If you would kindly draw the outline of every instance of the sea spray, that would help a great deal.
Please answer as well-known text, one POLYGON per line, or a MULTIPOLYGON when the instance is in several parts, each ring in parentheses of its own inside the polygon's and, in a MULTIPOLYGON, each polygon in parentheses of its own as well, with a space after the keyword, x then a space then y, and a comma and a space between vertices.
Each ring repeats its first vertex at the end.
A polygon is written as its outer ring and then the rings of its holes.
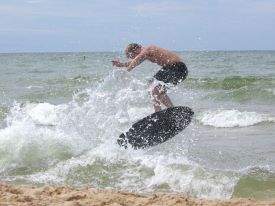
MULTIPOLYGON (((121 148, 115 143, 118 134, 139 118, 153 111, 151 104, 143 107, 136 102, 141 102, 148 98, 147 93, 144 89, 145 85, 140 83, 138 79, 126 82, 122 81, 117 83, 116 75, 112 73, 101 83, 91 89, 87 90, 86 98, 81 102, 77 98, 66 104, 54 105, 47 103, 27 103, 23 105, 15 104, 7 118, 8 126, 0 131, 2 148, 0 153, 7 153, 1 158, 2 169, 1 174, 9 178, 10 174, 16 176, 18 180, 30 181, 36 183, 60 183, 64 182, 74 185, 101 188, 114 188, 139 192, 184 192, 200 197, 230 198, 234 183, 237 179, 233 173, 228 176, 220 171, 215 175, 187 159, 184 152, 189 145, 183 145, 176 150, 169 147, 169 142, 165 143, 158 148, 138 151, 131 149, 126 150, 121 148), (199 184, 204 179, 203 185, 199 184), (158 151, 162 147, 162 152, 158 151)), ((183 133, 180 138, 185 138, 183 133)), ((193 133, 190 127, 189 133, 193 133)))

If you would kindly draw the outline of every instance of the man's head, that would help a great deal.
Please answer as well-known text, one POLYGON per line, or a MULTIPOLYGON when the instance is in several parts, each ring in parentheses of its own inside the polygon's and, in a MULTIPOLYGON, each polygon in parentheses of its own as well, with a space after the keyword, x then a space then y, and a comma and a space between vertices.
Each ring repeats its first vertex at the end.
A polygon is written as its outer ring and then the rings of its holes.
POLYGON ((138 44, 134 43, 130 43, 132 44, 129 44, 125 50, 126 57, 129 58, 133 59, 141 52, 142 46, 138 44))

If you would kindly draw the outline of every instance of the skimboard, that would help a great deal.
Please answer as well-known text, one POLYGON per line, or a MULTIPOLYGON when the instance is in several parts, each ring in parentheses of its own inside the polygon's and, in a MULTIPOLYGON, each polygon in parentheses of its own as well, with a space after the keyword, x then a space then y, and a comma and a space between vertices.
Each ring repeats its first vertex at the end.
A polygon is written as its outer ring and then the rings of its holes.
POLYGON ((118 144, 126 149, 130 145, 135 149, 141 149, 159 144, 164 142, 173 137, 183 130, 187 126, 189 125, 192 119, 194 113, 191 108, 182 106, 175 107, 171 107, 158 112, 152 114, 144 118, 133 124, 131 128, 126 132, 121 134, 117 140, 118 144))

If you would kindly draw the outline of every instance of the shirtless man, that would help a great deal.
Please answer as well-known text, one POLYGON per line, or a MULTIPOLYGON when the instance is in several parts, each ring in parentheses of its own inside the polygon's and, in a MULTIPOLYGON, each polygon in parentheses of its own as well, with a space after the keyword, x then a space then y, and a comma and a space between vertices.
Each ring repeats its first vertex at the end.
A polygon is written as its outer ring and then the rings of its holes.
POLYGON ((186 65, 182 62, 180 57, 176 54, 172 52, 165 49, 154 46, 142 47, 141 45, 134 43, 130 43, 127 47, 125 51, 126 57, 131 59, 130 61, 123 63, 116 60, 112 61, 113 66, 122 67, 127 67, 127 71, 130 71, 141 63, 145 60, 148 60, 161 66, 162 66, 161 70, 160 70, 154 75, 154 79, 160 83, 152 87, 151 94, 153 98, 154 106, 156 112, 161 111, 161 103, 168 107, 173 107, 173 104, 170 99, 166 93, 166 87, 162 84, 171 83, 176 85, 185 79, 188 73, 186 65))

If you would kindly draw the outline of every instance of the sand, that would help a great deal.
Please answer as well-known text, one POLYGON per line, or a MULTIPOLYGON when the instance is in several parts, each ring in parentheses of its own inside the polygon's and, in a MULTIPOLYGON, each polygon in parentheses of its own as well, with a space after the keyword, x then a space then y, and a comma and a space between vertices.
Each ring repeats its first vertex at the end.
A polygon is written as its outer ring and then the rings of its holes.
POLYGON ((37 205, 58 206, 62 205, 69 206, 80 206, 84 205, 95 206, 144 206, 142 205, 151 206, 188 206, 192 205, 199 206, 233 206, 238 205, 243 206, 270 205, 275 206, 275 201, 263 202, 247 199, 216 200, 205 200, 186 197, 182 195, 170 195, 166 194, 150 195, 145 195, 123 192, 118 192, 112 191, 81 188, 74 188, 66 186, 45 186, 41 187, 25 185, 14 185, 0 184, 0 206, 25 205, 37 205))

